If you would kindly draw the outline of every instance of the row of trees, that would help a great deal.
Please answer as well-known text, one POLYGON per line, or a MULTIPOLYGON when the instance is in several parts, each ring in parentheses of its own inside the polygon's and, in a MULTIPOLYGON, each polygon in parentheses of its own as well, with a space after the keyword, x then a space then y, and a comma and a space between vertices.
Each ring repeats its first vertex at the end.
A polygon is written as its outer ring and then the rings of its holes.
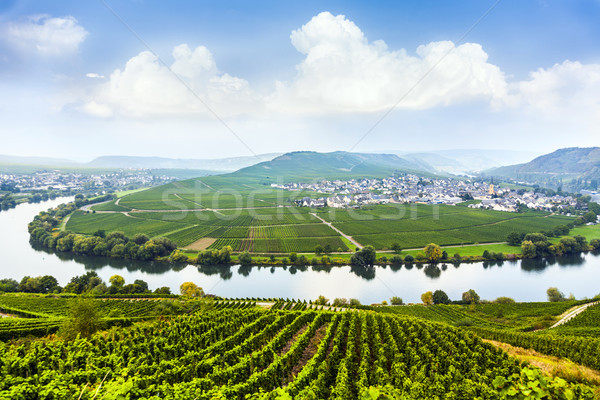
MULTIPOLYGON (((133 283, 127 284, 122 276, 118 275, 114 275, 110 277, 108 285, 101 279, 95 271, 89 271, 82 275, 73 277, 64 288, 60 286, 56 278, 50 275, 34 277, 26 276, 19 282, 13 279, 0 279, 0 292, 14 292, 37 293, 45 294, 54 293, 93 294, 97 295, 106 294, 144 294, 151 293, 146 282, 140 279, 135 280, 133 283)), ((161 294, 172 294, 168 286, 155 289, 154 293, 161 294)))
MULTIPOLYGON (((442 290, 437 290, 433 292, 431 291, 426 292, 421 295, 421 300, 425 305, 440 304, 449 304, 452 302, 447 294, 442 290)), ((476 304, 480 302, 480 296, 472 288, 462 294, 462 302, 470 304, 476 304)))

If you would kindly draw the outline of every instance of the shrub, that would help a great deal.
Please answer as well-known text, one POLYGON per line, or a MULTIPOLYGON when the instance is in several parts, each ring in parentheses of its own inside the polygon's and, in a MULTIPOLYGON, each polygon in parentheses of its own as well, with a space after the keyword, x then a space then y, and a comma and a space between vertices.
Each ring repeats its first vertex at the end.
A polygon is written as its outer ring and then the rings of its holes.
POLYGON ((511 304, 515 303, 515 300, 509 297, 503 296, 501 296, 494 300, 493 302, 499 304, 511 304))
POLYGON ((403 305, 403 299, 399 297, 395 296, 390 299, 390 304, 395 305, 403 305))

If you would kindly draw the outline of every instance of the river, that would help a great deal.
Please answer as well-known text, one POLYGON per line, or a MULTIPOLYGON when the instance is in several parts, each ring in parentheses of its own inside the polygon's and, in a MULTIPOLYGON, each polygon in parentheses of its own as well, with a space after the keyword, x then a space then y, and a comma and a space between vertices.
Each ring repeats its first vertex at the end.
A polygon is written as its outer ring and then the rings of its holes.
POLYGON ((25 276, 53 275, 63 287, 74 276, 94 269, 105 282, 114 274, 122 275, 128 284, 139 278, 146 281, 151 289, 167 285, 176 294, 180 284, 192 280, 207 292, 225 297, 276 297, 312 300, 322 294, 331 299, 338 297, 357 298, 364 304, 380 302, 394 296, 402 297, 405 302, 419 302, 421 293, 430 290, 442 289, 453 299, 459 299, 464 291, 472 288, 484 299, 493 299, 500 296, 509 296, 518 301, 546 301, 546 288, 555 286, 567 295, 573 293, 577 298, 592 297, 600 292, 600 254, 587 254, 550 260, 530 260, 496 263, 479 263, 430 267, 432 266, 405 268, 378 267, 359 271, 350 267, 313 268, 286 267, 200 267, 189 265, 174 266, 164 262, 145 262, 65 255, 59 255, 32 248, 26 226, 37 213, 70 200, 63 198, 36 204, 25 204, 11 210, 0 212, 0 278, 11 278, 19 281, 25 276))

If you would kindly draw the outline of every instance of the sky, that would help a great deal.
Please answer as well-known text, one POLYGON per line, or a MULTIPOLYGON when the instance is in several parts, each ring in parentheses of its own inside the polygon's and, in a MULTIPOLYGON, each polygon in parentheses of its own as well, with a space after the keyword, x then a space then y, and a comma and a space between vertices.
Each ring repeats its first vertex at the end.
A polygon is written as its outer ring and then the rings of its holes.
POLYGON ((372 151, 409 152, 468 148, 522 150, 543 154, 565 146, 600 146, 600 1, 528 1, 508 0, 367 2, 353 1, 220 1, 62 0, 41 2, 36 0, 2 0, 0 8, 0 154, 57 157, 86 161, 102 155, 129 155, 186 158, 215 158, 300 150, 368 152, 372 151))

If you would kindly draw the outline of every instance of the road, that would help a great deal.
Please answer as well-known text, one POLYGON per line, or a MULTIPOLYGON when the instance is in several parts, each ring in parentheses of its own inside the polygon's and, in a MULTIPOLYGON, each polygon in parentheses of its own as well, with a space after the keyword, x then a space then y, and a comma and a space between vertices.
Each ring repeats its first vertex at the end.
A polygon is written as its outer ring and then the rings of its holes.
POLYGON ((315 213, 310 213, 318 219, 323 223, 327 225, 332 229, 348 240, 354 245, 359 248, 362 248, 363 246, 352 238, 352 237, 346 234, 334 226, 333 227, 332 223, 328 222, 319 216, 315 213))
POLYGON ((569 321, 579 314, 584 311, 589 307, 599 304, 600 302, 596 301, 598 302, 589 303, 579 306, 573 308, 567 311, 567 313, 557 322, 549 328, 549 329, 557 327, 569 321))

